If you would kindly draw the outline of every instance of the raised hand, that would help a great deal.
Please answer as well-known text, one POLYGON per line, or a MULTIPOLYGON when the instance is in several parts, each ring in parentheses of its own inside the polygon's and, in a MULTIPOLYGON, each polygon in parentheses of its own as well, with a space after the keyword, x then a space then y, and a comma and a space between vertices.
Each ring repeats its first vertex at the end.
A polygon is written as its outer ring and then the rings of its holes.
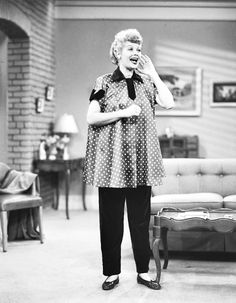
POLYGON ((141 55, 141 56, 138 69, 139 72, 150 76, 157 89, 158 93, 158 95, 156 98, 157 103, 162 107, 168 109, 173 108, 175 104, 174 105, 174 100, 172 95, 166 84, 162 81, 151 60, 147 55, 141 55))
POLYGON ((153 64, 150 58, 146 55, 142 55, 140 59, 139 68, 138 66, 138 71, 141 73, 146 74, 152 77, 157 73, 153 64))

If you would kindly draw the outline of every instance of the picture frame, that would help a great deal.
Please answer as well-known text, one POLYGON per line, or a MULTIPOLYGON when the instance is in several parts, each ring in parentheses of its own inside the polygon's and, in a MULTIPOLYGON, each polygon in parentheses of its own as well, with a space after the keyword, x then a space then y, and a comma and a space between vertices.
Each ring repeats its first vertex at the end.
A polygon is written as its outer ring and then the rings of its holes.
POLYGON ((54 87, 50 85, 49 84, 46 88, 45 95, 46 100, 48 101, 52 101, 54 98, 54 87))
POLYGON ((202 86, 202 69, 198 67, 168 66, 163 67, 156 67, 157 71, 160 77, 163 81, 168 87, 172 93, 175 103, 175 107, 169 110, 161 108, 160 106, 156 106, 155 114, 158 116, 200 116, 201 112, 202 86))
POLYGON ((36 112, 38 113, 42 113, 44 110, 44 106, 45 102, 44 98, 40 97, 38 97, 35 102, 36 104, 36 112))
POLYGON ((211 86, 212 87, 211 94, 211 107, 236 107, 236 82, 213 82, 211 86))

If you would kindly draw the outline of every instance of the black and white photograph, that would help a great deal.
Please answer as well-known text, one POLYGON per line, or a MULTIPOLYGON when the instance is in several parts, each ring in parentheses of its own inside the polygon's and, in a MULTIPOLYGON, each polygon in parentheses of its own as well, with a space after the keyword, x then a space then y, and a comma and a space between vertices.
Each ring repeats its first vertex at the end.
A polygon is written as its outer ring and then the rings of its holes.
POLYGON ((221 82, 223 83, 217 82, 219 83, 213 83, 213 91, 212 102, 212 106, 219 107, 217 106, 224 107, 231 107, 236 106, 236 82, 221 82))
POLYGON ((0 0, 0 303, 223 303, 236 303, 236 2, 232 0, 168 0, 0 0))

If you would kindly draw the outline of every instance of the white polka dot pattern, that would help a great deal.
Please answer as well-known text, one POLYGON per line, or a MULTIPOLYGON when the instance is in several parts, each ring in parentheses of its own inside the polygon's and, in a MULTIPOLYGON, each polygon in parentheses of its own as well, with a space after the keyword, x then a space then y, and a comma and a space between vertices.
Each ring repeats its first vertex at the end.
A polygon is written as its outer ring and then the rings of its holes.
POLYGON ((105 94, 103 98, 98 100, 102 112, 108 112, 115 111, 128 106, 134 103, 141 107, 141 112, 138 117, 126 118, 102 127, 89 126, 84 171, 84 181, 89 184, 100 187, 114 187, 118 188, 131 187, 135 187, 143 185, 152 186, 161 184, 162 177, 164 176, 164 171, 154 116, 154 109, 156 90, 149 77, 141 75, 143 82, 138 81, 134 81, 136 96, 135 101, 129 98, 125 80, 117 81, 112 80, 111 73, 98 78, 95 85, 95 92, 101 89, 105 90, 105 94))

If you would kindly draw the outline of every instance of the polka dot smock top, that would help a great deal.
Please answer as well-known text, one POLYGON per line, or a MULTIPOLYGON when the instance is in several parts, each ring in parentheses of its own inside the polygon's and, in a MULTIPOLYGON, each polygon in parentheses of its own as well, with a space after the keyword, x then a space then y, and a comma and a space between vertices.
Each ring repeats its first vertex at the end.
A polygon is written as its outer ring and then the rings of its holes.
POLYGON ((134 103, 141 107, 141 112, 138 117, 124 118, 104 126, 89 126, 88 131, 88 137, 84 169, 84 181, 88 184, 100 187, 127 188, 133 188, 139 186, 152 186, 161 184, 162 177, 164 176, 164 171, 154 116, 154 110, 155 98, 157 91, 151 79, 147 76, 134 73, 132 77, 135 97, 132 100, 128 91, 127 82, 118 67, 113 74, 107 74, 98 78, 89 100, 96 100, 100 103, 101 112, 109 112, 123 109, 134 103))

